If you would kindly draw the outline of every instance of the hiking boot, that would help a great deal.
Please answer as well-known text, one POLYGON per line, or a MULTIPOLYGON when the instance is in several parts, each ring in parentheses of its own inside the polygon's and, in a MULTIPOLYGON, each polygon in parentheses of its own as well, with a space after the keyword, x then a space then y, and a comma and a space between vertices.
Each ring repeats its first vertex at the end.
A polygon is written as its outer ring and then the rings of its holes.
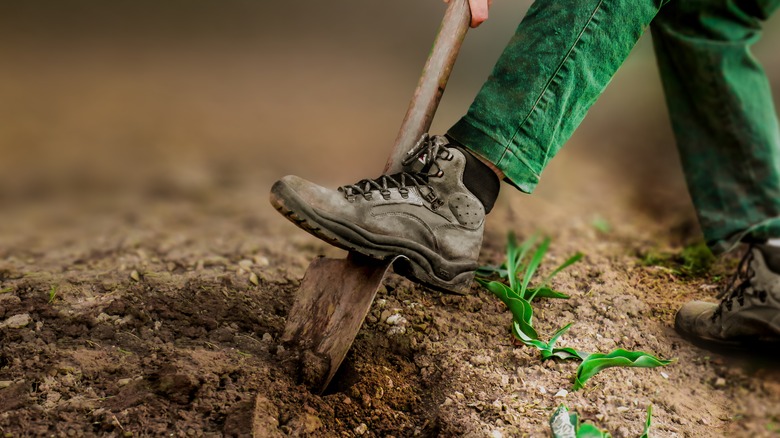
POLYGON ((340 187, 336 190, 327 189, 295 176, 287 176, 276 182, 271 189, 270 201, 277 210, 305 231, 333 245, 377 259, 390 259, 400 255, 405 262, 396 264, 396 270, 401 274, 427 286, 447 292, 464 293, 468 290, 476 268, 483 235, 485 210, 481 202, 464 184, 464 171, 476 159, 467 152, 450 144, 447 138, 440 136, 429 137, 427 133, 407 155, 402 172, 373 179, 365 179, 353 184, 340 187))
POLYGON ((729 286, 718 297, 723 299, 719 304, 700 301, 686 303, 678 312, 675 319, 675 326, 678 333, 693 342, 715 347, 743 347, 769 343, 774 344, 780 342, 780 278, 779 269, 770 267, 767 262, 776 260, 780 249, 763 245, 751 245, 741 261, 729 286))

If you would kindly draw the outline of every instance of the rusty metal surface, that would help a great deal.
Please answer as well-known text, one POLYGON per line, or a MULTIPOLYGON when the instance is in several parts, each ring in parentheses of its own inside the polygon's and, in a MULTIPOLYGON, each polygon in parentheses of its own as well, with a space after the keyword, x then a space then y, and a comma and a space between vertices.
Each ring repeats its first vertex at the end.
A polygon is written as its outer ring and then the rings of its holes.
POLYGON ((299 288, 297 297, 290 311, 282 340, 301 352, 301 378, 314 392, 322 392, 332 378, 349 349, 369 310, 378 289, 393 260, 375 260, 352 254, 345 259, 317 258, 311 263, 299 288))

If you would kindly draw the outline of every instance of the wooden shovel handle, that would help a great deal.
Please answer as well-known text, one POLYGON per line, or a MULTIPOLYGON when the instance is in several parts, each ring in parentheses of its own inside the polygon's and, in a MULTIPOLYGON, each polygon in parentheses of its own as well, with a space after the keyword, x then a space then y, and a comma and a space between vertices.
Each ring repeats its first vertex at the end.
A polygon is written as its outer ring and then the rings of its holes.
POLYGON ((394 173, 400 171, 404 156, 430 127, 464 38, 469 28, 471 17, 468 0, 450 0, 449 5, 413 96, 397 137, 392 151, 385 167, 385 173, 394 173))

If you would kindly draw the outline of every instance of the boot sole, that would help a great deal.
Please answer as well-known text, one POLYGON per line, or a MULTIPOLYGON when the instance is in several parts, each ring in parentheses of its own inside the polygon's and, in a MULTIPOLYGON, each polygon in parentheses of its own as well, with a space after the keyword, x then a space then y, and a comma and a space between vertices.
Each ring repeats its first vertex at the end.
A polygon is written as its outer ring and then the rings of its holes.
POLYGON ((438 254, 414 242, 393 237, 373 234, 318 211, 310 206, 282 181, 277 181, 273 186, 270 193, 270 202, 277 211, 300 228, 318 238, 337 247, 379 260, 385 260, 400 257, 394 264, 394 268, 397 273, 418 283, 442 292, 463 295, 469 292, 477 263, 453 263, 443 259, 438 254), (434 274, 433 266, 444 267, 447 272, 458 272, 449 279, 434 274))
POLYGON ((727 340, 712 338, 699 337, 692 334, 687 331, 675 320, 675 330, 679 336, 698 347, 727 356, 752 356, 774 358, 780 358, 780 341, 776 338, 747 338, 739 340, 727 340))

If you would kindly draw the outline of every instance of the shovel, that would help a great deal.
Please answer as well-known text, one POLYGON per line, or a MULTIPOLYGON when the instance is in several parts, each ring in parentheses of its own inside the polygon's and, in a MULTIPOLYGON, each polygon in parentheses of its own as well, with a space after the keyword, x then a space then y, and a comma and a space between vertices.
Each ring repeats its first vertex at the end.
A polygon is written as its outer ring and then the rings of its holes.
MULTIPOLYGON (((382 260, 371 259, 355 253, 350 253, 345 259, 317 258, 309 265, 289 314, 281 341, 293 351, 298 353, 300 378, 312 392, 320 393, 324 391, 345 357, 367 314, 384 277, 393 263, 401 257, 382 260)), ((384 170, 385 174, 401 172, 401 163, 407 152, 429 129, 471 19, 468 0, 450 0, 446 13, 384 170)))

